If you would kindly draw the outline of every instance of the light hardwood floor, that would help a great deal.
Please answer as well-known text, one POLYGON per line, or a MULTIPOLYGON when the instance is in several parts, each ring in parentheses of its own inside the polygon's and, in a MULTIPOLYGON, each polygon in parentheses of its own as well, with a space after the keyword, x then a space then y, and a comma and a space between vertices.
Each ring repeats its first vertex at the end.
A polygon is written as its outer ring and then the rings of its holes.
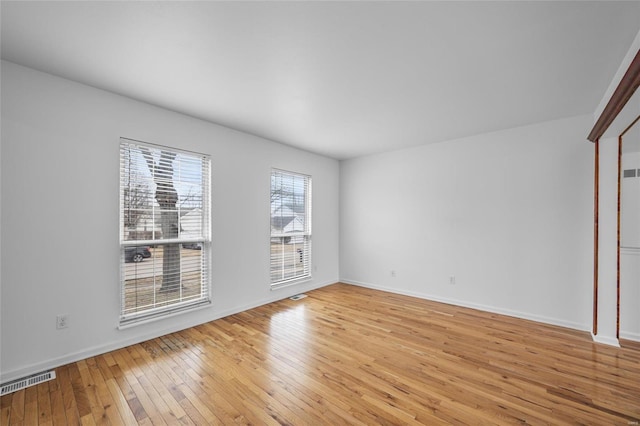
POLYGON ((298 301, 284 300, 136 345, 57 368, 57 379, 1 398, 1 425, 72 424, 288 424, 295 425, 394 424, 547 424, 632 425, 640 421, 640 349, 638 345, 620 349, 593 344, 588 333, 337 283, 308 293, 308 297, 298 301))

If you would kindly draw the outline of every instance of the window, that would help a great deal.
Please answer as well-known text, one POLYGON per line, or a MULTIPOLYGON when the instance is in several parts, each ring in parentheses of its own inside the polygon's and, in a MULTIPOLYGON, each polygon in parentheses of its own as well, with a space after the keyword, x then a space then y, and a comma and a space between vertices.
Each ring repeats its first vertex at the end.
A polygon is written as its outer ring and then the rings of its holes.
POLYGON ((311 278, 310 266, 311 260, 311 177, 295 173, 273 169, 271 176, 271 206, 270 272, 272 288, 311 278))
POLYGON ((209 202, 210 180, 210 160, 208 156, 121 138, 120 151, 120 194, 121 308, 120 325, 162 316, 209 302, 209 286, 208 273, 210 246, 210 211, 209 202))

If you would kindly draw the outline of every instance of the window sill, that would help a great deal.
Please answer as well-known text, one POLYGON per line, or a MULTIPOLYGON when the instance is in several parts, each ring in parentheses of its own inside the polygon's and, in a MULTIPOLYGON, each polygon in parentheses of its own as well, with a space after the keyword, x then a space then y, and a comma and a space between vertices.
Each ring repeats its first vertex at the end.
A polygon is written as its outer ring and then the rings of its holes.
POLYGON ((271 289, 272 291, 277 290, 296 285, 306 283, 312 281, 312 276, 307 276, 309 277, 305 277, 284 282, 271 285, 271 289))

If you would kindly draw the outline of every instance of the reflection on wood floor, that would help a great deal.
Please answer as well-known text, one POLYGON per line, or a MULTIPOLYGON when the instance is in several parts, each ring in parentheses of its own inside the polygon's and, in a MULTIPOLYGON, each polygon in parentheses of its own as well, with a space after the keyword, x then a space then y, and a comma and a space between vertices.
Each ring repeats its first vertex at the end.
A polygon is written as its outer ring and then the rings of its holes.
POLYGON ((557 424, 624 425, 637 424, 640 419, 640 347, 613 348, 592 343, 588 333, 338 283, 309 293, 308 297, 295 302, 287 299, 156 339, 60 367, 55 380, 1 397, 0 425, 117 424, 288 424, 293 425, 394 424, 557 424))

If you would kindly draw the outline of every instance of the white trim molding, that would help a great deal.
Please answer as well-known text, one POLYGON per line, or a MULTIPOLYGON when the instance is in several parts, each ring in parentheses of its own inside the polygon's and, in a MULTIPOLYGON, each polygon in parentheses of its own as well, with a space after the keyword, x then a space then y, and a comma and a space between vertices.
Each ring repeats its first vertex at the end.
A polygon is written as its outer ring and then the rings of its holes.
POLYGON ((620 347, 620 344, 618 339, 614 337, 593 335, 595 334, 591 333, 592 339, 595 343, 603 344, 616 347, 620 347))

